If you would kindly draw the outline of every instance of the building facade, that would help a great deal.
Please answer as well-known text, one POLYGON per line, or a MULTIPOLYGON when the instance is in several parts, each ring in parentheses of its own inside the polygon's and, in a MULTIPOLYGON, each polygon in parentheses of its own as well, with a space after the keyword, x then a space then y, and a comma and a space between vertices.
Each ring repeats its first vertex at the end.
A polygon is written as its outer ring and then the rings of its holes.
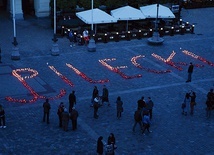
POLYGON ((50 5, 49 7, 50 0, 0 0, 0 4, 1 8, 6 10, 8 12, 13 13, 13 7, 15 11, 16 17, 18 19, 24 19, 24 16, 28 14, 28 15, 32 15, 38 17, 45 17, 49 16, 50 12, 50 5), (14 3, 14 7, 13 6, 13 1, 14 3))

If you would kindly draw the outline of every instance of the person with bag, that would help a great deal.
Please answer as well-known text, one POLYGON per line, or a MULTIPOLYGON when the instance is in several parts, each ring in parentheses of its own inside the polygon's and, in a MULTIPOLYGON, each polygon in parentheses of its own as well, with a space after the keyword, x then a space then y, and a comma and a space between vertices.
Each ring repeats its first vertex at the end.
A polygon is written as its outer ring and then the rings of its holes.
POLYGON ((108 150, 109 155, 114 155, 114 150, 117 149, 115 136, 114 135, 113 133, 110 133, 109 138, 108 136, 108 141, 107 145, 109 145, 106 147, 109 147, 109 152, 108 150), (111 148, 111 152, 110 150, 111 148))
POLYGON ((121 114, 123 111, 123 101, 122 103, 121 98, 122 97, 118 96, 116 101, 117 111, 117 118, 120 119, 121 118, 121 114))
POLYGON ((134 118, 135 122, 132 129, 133 131, 134 132, 135 132, 135 128, 138 123, 140 126, 141 131, 142 129, 142 116, 141 109, 138 108, 135 112, 134 114, 134 118))

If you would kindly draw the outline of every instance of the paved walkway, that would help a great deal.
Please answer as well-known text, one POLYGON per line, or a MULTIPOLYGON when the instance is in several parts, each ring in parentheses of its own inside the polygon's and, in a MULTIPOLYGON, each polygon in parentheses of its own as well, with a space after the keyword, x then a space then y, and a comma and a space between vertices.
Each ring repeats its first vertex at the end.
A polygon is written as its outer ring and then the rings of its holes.
POLYGON ((213 53, 214 49, 214 33, 213 29, 214 25, 213 8, 183 10, 182 13, 183 20, 195 24, 195 34, 190 34, 170 36, 164 36, 165 41, 162 46, 149 46, 146 39, 138 40, 104 43, 97 44, 97 52, 87 52, 86 46, 76 46, 70 49, 68 40, 65 38, 59 38, 60 56, 51 56, 52 38, 53 32, 48 19, 31 19, 23 21, 17 21, 17 39, 21 57, 20 61, 13 61, 10 59, 13 39, 12 22, 9 18, 4 17, 0 18, 0 40, 2 52, 2 64, 0 64, 0 102, 5 107, 7 128, 0 130, 0 154, 4 155, 11 154, 51 154, 92 155, 96 154, 96 141, 99 136, 103 135, 105 142, 112 131, 115 135, 117 147, 116 154, 132 155, 151 154, 169 155, 174 154, 214 154, 213 142, 214 136, 214 113, 208 120, 205 115, 205 105, 206 95, 210 88, 214 88, 214 57, 213 53), (147 133, 144 137, 136 126, 136 133, 132 133, 133 117, 138 98, 151 96, 155 104, 154 109, 154 117, 152 121, 151 129, 153 133, 147 133), (62 100, 68 108, 68 95, 72 90, 76 90, 77 102, 76 109, 79 111, 78 130, 73 132, 69 123, 69 131, 65 132, 58 128, 57 107, 62 100), (93 108, 89 107, 93 86, 97 85, 101 95, 103 84, 97 83, 90 83, 77 74, 65 64, 70 64, 88 77, 94 81, 107 79, 110 81, 105 83, 110 92, 110 97, 111 107, 105 105, 99 109, 99 119, 93 119, 93 108), (185 93, 193 89, 197 95, 197 103, 194 116, 185 116, 181 115, 181 104, 184 98, 185 93), (42 106, 44 100, 38 97, 45 96, 54 99, 50 100, 51 105, 50 124, 48 125, 42 122, 43 111, 42 106), (116 119, 116 110, 115 103, 117 96, 121 96, 124 103, 124 110, 121 121, 116 119), (30 70, 27 68, 31 68, 33 78, 31 78, 28 72, 18 72, 22 77, 26 76, 25 82, 28 84, 24 86, 16 77, 11 75, 12 70, 19 69, 30 70), (172 60, 176 66, 180 66, 182 70, 179 70, 172 66, 168 65, 152 56, 153 53, 167 59, 174 51, 176 53, 172 60), (197 65, 194 70, 192 83, 185 83, 187 76, 187 68, 190 61, 197 65), (31 103, 9 102, 4 99, 9 96, 19 100, 21 99, 32 100, 34 95, 36 101, 31 103), (113 67, 118 67, 121 72, 128 76, 124 76, 108 69, 98 61, 102 60, 113 67), (66 90, 66 94, 60 98, 57 97, 61 90, 66 90), (130 60, 136 60, 137 64, 145 69, 141 69, 133 65, 134 61, 130 60), (158 74, 158 71, 171 70, 170 73, 158 74), (143 77, 126 79, 129 76, 140 75, 143 77), (190 57, 183 52, 185 50, 192 52, 190 57), (53 66, 60 75, 55 72, 48 67, 53 66), (198 55, 200 59, 193 58, 193 56, 198 55), (68 78, 63 82, 63 78, 68 78), (38 75, 35 75, 37 70, 38 75))

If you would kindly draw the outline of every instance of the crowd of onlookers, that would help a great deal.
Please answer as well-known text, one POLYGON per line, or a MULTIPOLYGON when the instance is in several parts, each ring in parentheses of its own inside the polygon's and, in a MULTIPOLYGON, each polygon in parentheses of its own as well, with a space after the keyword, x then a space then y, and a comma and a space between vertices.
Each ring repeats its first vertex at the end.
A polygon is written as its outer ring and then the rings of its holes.
MULTIPOLYGON (((150 129, 151 122, 153 115, 153 110, 154 104, 150 96, 145 100, 144 96, 137 101, 137 108, 134 114, 134 124, 132 128, 133 132, 135 132, 136 125, 139 124, 143 136, 146 129, 149 133, 153 132, 150 129)), ((69 95, 68 99, 69 101, 69 106, 67 109, 63 102, 60 103, 58 107, 57 113, 59 121, 59 127, 63 129, 64 131, 68 131, 68 124, 70 119, 72 123, 72 130, 77 130, 77 119, 79 115, 75 107, 76 103, 76 98, 75 91, 72 91, 69 95)), ((105 102, 107 106, 111 106, 109 100, 109 92, 106 86, 103 84, 102 94, 103 95, 99 96, 99 92, 97 87, 95 85, 92 93, 91 104, 90 106, 94 108, 93 116, 95 119, 99 119, 98 110, 105 102)), ((189 91, 191 92, 186 93, 182 105, 182 114, 186 116, 189 112, 190 116, 194 114, 194 108, 196 104, 196 93, 193 91, 189 91)), ((103 137, 101 135, 98 139, 97 144, 97 153, 102 155, 104 150, 110 154, 113 154, 115 149, 117 148, 115 144, 115 138, 113 133, 111 133, 108 139, 108 144, 104 145, 102 141, 103 137)), ((211 115, 211 112, 214 108, 214 94, 213 89, 209 89, 211 90, 207 93, 206 106, 206 115, 208 119, 211 115)), ((49 115, 51 107, 50 102, 49 104, 49 99, 45 99, 47 100, 43 104, 44 115, 43 116, 43 122, 49 123, 49 115)), ((122 115, 123 109, 123 102, 120 96, 118 96, 115 102, 116 104, 116 117, 120 120, 122 115)), ((0 105, 0 128, 6 128, 5 121, 5 112, 2 105, 0 105)))

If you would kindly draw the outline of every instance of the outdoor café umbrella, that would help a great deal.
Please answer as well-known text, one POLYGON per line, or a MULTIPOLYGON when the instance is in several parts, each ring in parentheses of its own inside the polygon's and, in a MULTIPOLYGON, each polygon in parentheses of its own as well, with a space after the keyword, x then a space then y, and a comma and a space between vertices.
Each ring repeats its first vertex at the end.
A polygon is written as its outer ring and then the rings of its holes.
MULTIPOLYGON (((158 4, 151 4, 153 5, 149 5, 140 7, 140 9, 147 19, 148 18, 157 18, 157 10, 158 4)), ((175 18, 175 16, 171 10, 169 8, 159 4, 158 14, 158 18, 175 18)))
POLYGON ((118 20, 126 20, 127 22, 126 30, 128 31, 128 21, 131 20, 140 20, 145 19, 145 16, 144 15, 140 10, 130 6, 126 6, 122 7, 115 9, 111 11, 111 15, 118 20))

